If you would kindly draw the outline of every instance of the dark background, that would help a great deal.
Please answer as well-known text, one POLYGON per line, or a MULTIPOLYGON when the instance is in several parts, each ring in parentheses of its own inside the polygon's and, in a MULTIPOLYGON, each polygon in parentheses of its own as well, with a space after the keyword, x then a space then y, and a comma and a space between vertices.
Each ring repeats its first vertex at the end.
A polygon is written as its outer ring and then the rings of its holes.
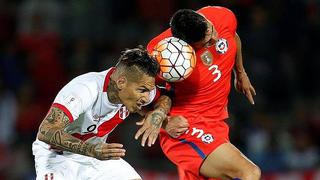
MULTIPOLYGON (((185 8, 198 9, 207 5, 221 5, 233 10, 238 20, 238 33, 242 39, 243 53, 246 70, 257 92, 255 99, 256 105, 252 107, 245 98, 232 89, 229 106, 230 111, 231 141, 262 169, 264 174, 275 172, 300 171, 313 170, 319 168, 320 152, 320 82, 319 77, 320 53, 320 0, 314 0, 238 0, 197 1, 185 0, 104 0, 0 0, 0 179, 34 179, 35 175, 31 144, 35 137, 38 127, 59 89, 75 76, 91 71, 101 71, 113 66, 122 50, 135 47, 139 44, 146 45, 151 38, 166 29, 171 15, 178 9, 185 8)), ((123 143, 127 150, 126 159, 140 172, 152 173, 146 179, 154 178, 153 173, 170 173, 175 175, 175 167, 164 157, 158 144, 151 148, 142 148, 133 137, 138 127, 134 124, 138 116, 132 116, 114 131, 111 141, 123 143)))

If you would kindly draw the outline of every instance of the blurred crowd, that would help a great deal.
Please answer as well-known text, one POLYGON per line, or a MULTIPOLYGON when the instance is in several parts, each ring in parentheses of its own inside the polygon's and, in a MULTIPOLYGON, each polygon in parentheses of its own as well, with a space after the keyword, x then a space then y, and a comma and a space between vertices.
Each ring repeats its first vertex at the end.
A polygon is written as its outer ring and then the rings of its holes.
MULTIPOLYGON (((185 8, 198 9, 207 5, 219 5, 227 7, 235 13, 238 20, 238 33, 242 39, 243 53, 247 73, 256 89, 255 106, 251 106, 243 96, 232 90, 229 103, 231 134, 231 141, 238 147, 253 161, 259 165, 264 173, 294 170, 306 170, 318 168, 320 164, 320 78, 318 70, 320 66, 320 4, 320 0, 263 0, 259 1, 249 0, 234 1, 218 0, 213 1, 171 0, 90 0, 0 0, 0 179, 33 179, 35 176, 31 144, 34 139, 39 125, 46 114, 55 96, 61 87, 77 75, 91 71, 101 71, 113 66, 122 50, 134 47, 139 44, 146 45, 151 38, 167 28, 170 16, 178 9, 185 8)), ((151 148, 142 148, 133 137, 137 128, 133 123, 141 117, 134 115, 116 130, 110 140, 124 143, 128 150, 126 158, 134 167, 145 170, 174 171, 174 167, 163 155, 158 145, 151 148)))

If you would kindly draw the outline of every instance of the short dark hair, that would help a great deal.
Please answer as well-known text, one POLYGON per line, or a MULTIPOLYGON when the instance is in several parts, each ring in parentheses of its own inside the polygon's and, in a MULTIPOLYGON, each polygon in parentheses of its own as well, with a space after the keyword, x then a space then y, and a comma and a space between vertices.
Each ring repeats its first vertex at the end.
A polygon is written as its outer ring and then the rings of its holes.
POLYGON ((174 13, 174 14, 171 18, 170 23, 172 35, 185 41, 188 43, 194 43, 199 41, 205 38, 207 27, 207 23, 206 19, 195 11, 194 11, 190 9, 181 9, 174 13))
POLYGON ((116 68, 123 68, 127 71, 129 71, 136 68, 142 72, 148 75, 148 76, 155 77, 159 71, 159 64, 153 57, 149 55, 147 51, 143 46, 139 45, 137 48, 129 49, 127 49, 121 52, 121 55, 119 59, 118 58, 118 63, 116 64, 116 68))

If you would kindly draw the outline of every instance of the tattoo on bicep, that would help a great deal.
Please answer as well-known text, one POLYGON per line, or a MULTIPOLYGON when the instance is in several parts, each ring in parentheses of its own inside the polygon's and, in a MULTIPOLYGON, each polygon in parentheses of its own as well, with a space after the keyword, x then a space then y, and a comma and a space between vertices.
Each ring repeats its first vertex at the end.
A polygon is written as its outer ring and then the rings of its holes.
POLYGON ((66 125, 70 124, 70 120, 66 114, 61 110, 58 108, 53 107, 49 112, 45 119, 45 120, 51 124, 59 125, 60 123, 63 126, 68 126, 66 125))
POLYGON ((70 120, 68 116, 64 114, 62 120, 63 124, 66 126, 70 124, 70 120))
POLYGON ((45 119, 46 120, 50 123, 54 123, 55 119, 55 112, 56 112, 54 108, 50 109, 50 110, 48 114, 45 119))
POLYGON ((83 141, 79 139, 74 137, 66 132, 65 133, 65 128, 70 124, 70 120, 66 114, 61 110, 57 108, 52 108, 40 126, 39 131, 39 133, 42 137, 43 141, 44 141, 56 148, 63 150, 72 152, 85 155, 92 156, 95 154, 95 145, 83 141))

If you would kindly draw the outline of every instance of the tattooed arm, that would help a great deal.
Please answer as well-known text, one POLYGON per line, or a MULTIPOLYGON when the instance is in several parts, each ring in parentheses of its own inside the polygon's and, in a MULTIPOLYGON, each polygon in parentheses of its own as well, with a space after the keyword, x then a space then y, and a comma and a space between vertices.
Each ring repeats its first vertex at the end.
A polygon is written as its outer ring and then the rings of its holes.
POLYGON ((154 110, 147 113, 142 121, 138 122, 137 121, 137 125, 142 125, 142 126, 137 132, 135 136, 135 139, 137 139, 143 134, 141 141, 141 145, 144 146, 148 138, 148 145, 149 147, 154 144, 158 136, 161 127, 163 122, 167 117, 168 112, 170 111, 171 105, 171 100, 168 96, 162 95, 158 100, 154 107, 154 110))
POLYGON ((160 96, 160 97, 154 107, 156 111, 157 110, 162 111, 165 116, 166 118, 166 116, 169 112, 172 104, 171 99, 167 96, 164 95, 160 96))
POLYGON ((84 155, 96 158, 102 160, 114 159, 118 159, 123 156, 124 156, 125 152, 122 145, 117 143, 107 144, 106 143, 92 144, 81 140, 69 134, 65 130, 66 126, 70 124, 70 121, 68 117, 63 111, 56 107, 52 107, 47 115, 40 125, 37 137, 39 140, 44 142, 54 147, 62 150, 84 155))

